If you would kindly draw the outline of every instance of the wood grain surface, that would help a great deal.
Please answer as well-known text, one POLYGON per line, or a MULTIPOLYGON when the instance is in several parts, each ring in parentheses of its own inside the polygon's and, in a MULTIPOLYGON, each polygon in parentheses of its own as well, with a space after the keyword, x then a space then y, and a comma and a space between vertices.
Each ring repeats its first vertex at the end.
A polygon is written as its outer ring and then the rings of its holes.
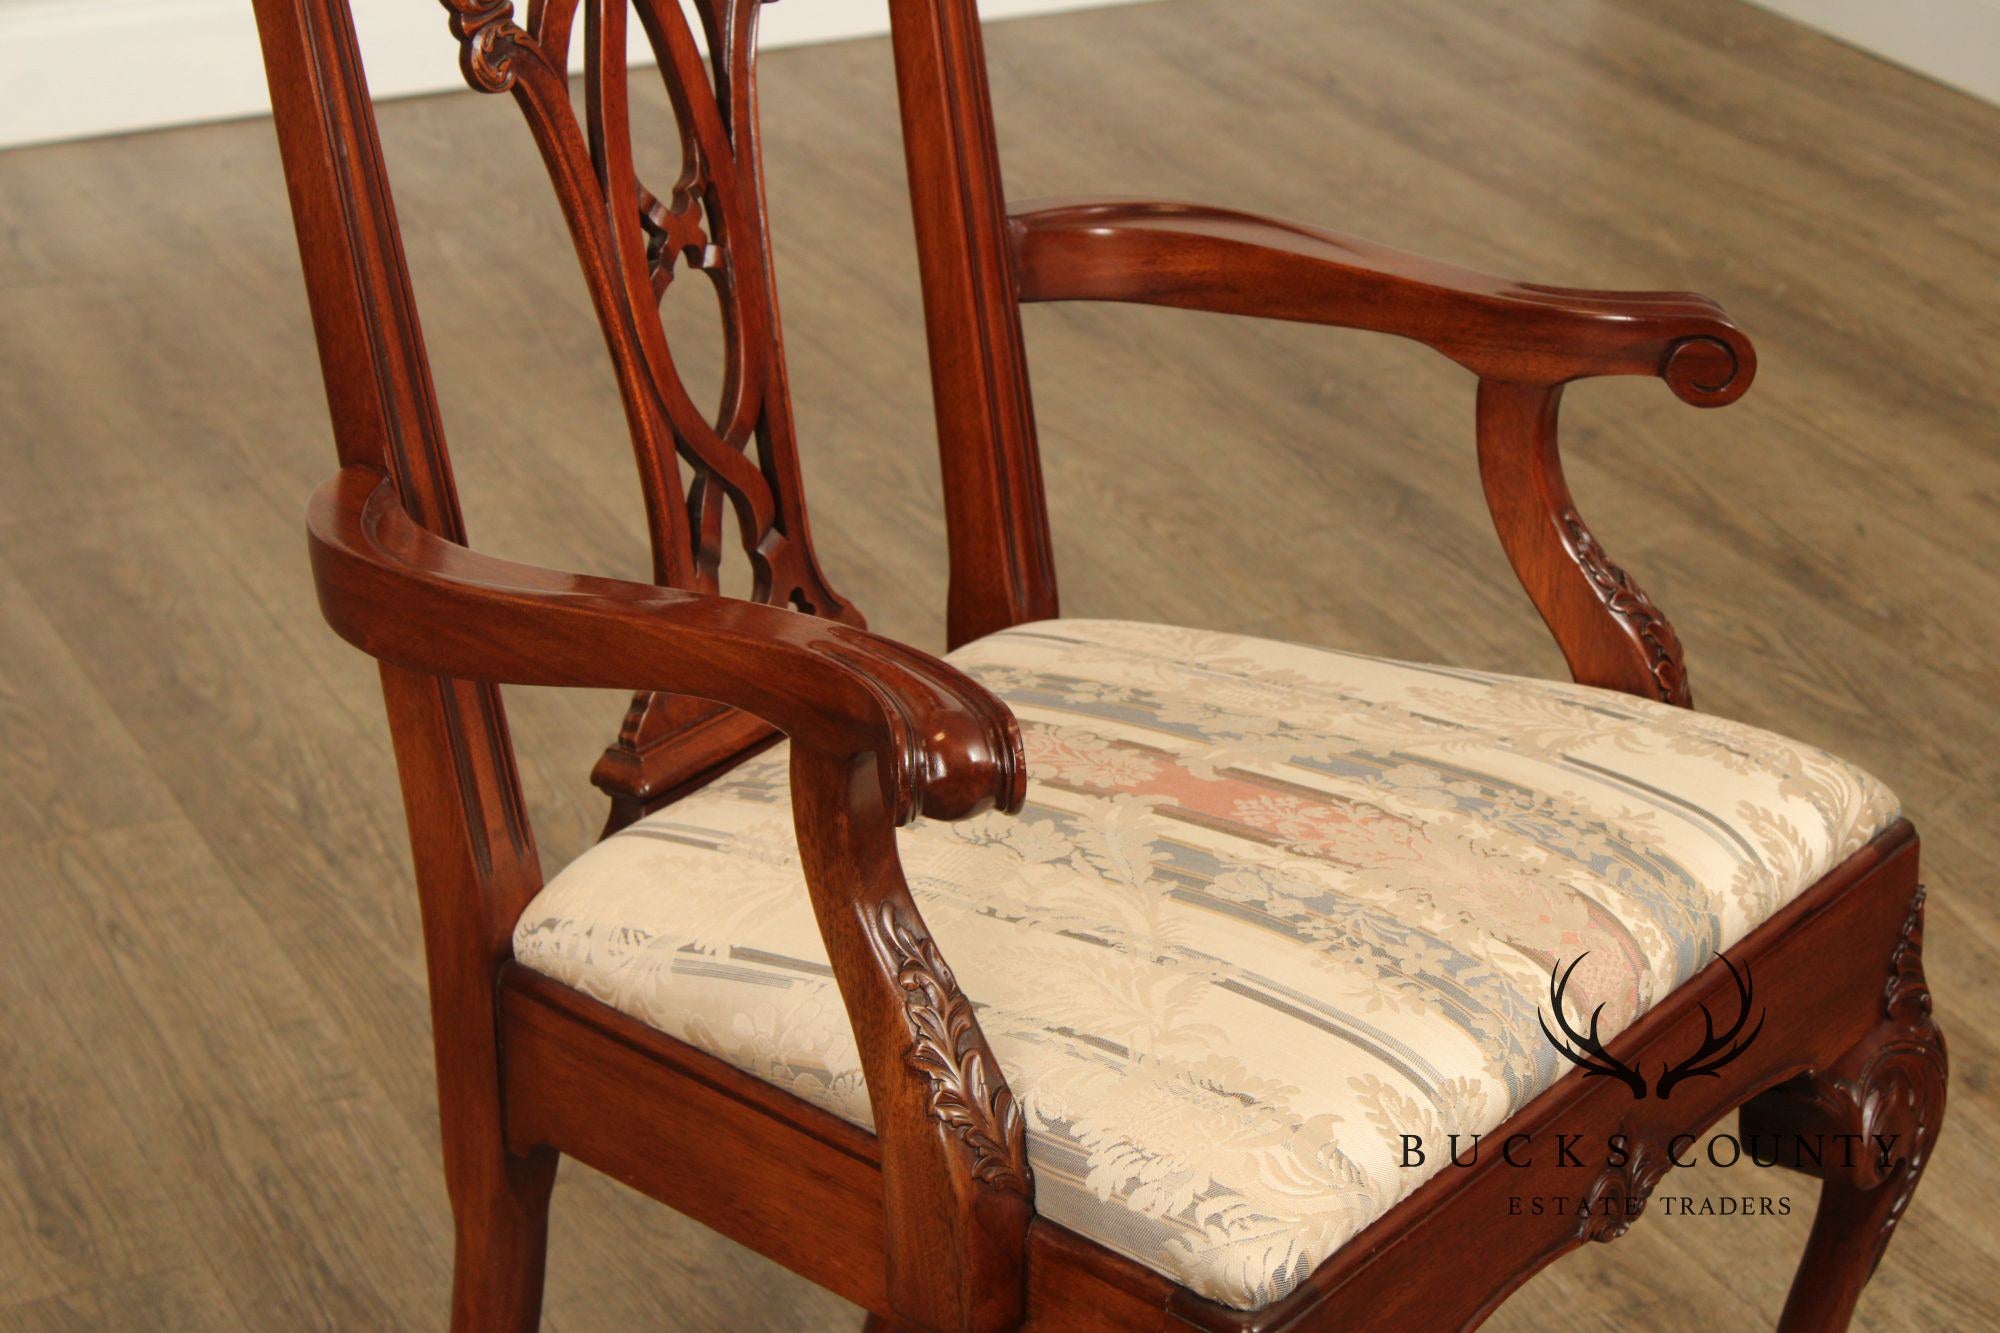
MULTIPOLYGON (((0 154, 0 903, 0 1328, 425 1328, 442 1322, 451 1271, 416 903, 374 668, 325 629, 309 588, 302 515, 331 451, 271 129, 248 123, 0 154)), ((994 26, 987 42, 1012 195, 1134 193, 1219 200, 1554 284, 1708 291, 1758 340, 1759 387, 1728 413, 1690 413, 1657 383, 1597 381, 1565 399, 1568 475, 1593 526, 1676 622, 1706 709, 1834 747, 1890 780, 1926 834, 1927 966, 1954 1053, 1953 1110, 1934 1165, 1858 1314, 1859 1328, 1980 1328, 2000 1320, 1991 1264, 1996 1163, 2000 695, 2000 113, 1734 1, 1174 0, 994 26)), ((1480 493, 1467 377, 1413 344, 1200 314, 1093 305, 1026 312, 1065 611, 1213 626, 1395 656, 1562 676, 1562 663, 1500 554, 1480 493)), ((473 539, 498 555, 643 579, 651 562, 617 391, 542 168, 509 108, 467 93, 386 107, 381 124, 473 539)), ((762 70, 766 156, 802 461, 824 566, 880 632, 933 649, 944 644, 944 544, 925 357, 887 41, 773 52, 762 70)), ((574 1164, 556 1189, 546 1320, 556 1330, 858 1327, 858 1311, 574 1164)), ((1810 1181, 1706 1168, 1668 1176, 1661 1195, 1789 1194, 1789 1218, 1648 1217, 1624 1240, 1565 1259, 1502 1308, 1495 1329, 1763 1326, 1780 1304, 1810 1217, 1810 1181)), ((610 692, 509 692, 538 845, 552 869, 589 843, 604 815, 587 775, 627 702, 610 692)), ((720 373, 694 310, 675 349, 693 385, 720 373)))

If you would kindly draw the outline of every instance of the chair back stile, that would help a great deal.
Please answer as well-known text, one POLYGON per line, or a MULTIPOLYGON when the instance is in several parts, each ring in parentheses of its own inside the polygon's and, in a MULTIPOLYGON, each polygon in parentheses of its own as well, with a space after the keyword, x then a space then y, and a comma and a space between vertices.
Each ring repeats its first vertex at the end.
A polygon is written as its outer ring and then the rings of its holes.
MULTIPOLYGON (((338 454, 343 465, 372 467, 392 479, 404 508, 424 527, 458 542, 465 534, 347 0, 255 0, 259 28, 338 454)), ((512 926, 543 883, 499 691, 490 683, 445 679, 382 664, 380 672, 412 841, 422 912, 447 1182, 455 1198, 498 1198, 554 1171, 553 1154, 516 1158, 505 1152, 500 1106, 489 1091, 499 1080, 498 1036, 492 1020, 495 976, 510 955, 512 926)), ((539 1290, 540 1270, 523 1267, 539 1290)))
POLYGON ((891 0, 892 32, 939 437, 950 559, 948 634, 954 648, 1005 627, 1058 615, 1057 582, 1020 316, 1020 296, 999 159, 980 20, 975 0, 891 0))
MULTIPOLYGON (((257 0, 259 24, 338 456, 342 464, 374 467, 392 480, 405 508, 421 525, 455 542, 464 540, 464 527, 351 17, 346 0, 257 0)), ((507 929, 540 880, 499 691, 491 685, 430 680, 384 667, 393 727, 420 712, 441 749, 433 762, 466 812, 462 850, 483 879, 492 879, 498 867, 521 866, 506 900, 488 904, 479 937, 507 929)), ((412 763, 415 731, 403 725, 396 736, 400 763, 412 763)))

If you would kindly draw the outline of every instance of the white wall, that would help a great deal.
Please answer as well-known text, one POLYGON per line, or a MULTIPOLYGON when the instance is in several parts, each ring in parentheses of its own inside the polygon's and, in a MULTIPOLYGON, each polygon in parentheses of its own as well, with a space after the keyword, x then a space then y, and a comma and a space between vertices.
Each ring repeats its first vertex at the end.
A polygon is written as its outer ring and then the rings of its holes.
MULTIPOLYGON (((268 105, 249 0, 0 0, 0 148, 263 113, 268 105)), ((2000 104, 2000 0, 1753 0, 1760 5, 1980 97, 2000 104)), ((390 97, 460 88, 455 45, 444 30, 445 14, 435 0, 353 0, 373 92, 390 97)), ((778 46, 877 34, 887 30, 887 0, 785 0, 764 10, 765 45, 778 46)), ((1132 2, 1128 0, 980 0, 987 19, 1132 2)))
POLYGON ((1821 30, 1855 46, 1991 102, 2000 103, 2000 0, 1753 0, 1762 7, 1821 30))
MULTIPOLYGON (((0 0, 0 147, 122 132, 264 113, 268 100, 249 0, 0 0)), ((464 87, 456 65, 457 48, 446 29, 447 15, 437 0, 352 0, 372 92, 382 98, 464 87)), ((887 0, 787 0, 766 7, 760 22, 765 46, 791 45, 887 32, 887 0)), ((981 0, 981 13, 989 19, 1127 3, 1133 0, 981 0)))

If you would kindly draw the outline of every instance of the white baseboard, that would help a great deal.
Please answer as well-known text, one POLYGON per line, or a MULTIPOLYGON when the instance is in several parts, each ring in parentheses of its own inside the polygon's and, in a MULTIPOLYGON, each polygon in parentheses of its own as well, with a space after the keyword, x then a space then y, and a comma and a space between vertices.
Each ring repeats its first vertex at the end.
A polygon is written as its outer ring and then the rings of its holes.
POLYGON ((1822 31, 1845 42, 1992 103, 2000 104, 2000 0, 1753 0, 1757 5, 1822 31))
MULTIPOLYGON (((269 106, 250 0, 0 0, 0 148, 262 114, 269 106)), ((380 99, 463 88, 443 10, 435 0, 352 0, 371 90, 380 99)), ((764 47, 775 47, 874 35, 888 31, 887 0, 791 0, 771 5, 761 18, 764 47)), ((982 15, 989 20, 1131 2, 1135 0, 981 0, 982 15)))

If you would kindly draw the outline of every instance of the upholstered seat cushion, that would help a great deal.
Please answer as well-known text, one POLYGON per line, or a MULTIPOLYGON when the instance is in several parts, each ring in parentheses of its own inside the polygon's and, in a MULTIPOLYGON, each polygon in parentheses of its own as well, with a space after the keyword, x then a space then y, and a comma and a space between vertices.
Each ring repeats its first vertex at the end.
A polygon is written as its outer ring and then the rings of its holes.
MULTIPOLYGON (((999 633, 952 656, 1017 711, 1031 764, 1025 811, 903 830, 901 853, 915 897, 969 996, 1027 1117, 1039 1212, 1225 1304, 1254 1309, 1274 1300, 1437 1169, 1399 1167, 1399 1135, 1488 1132, 1564 1071, 1537 1022, 1552 968, 1586 956, 1570 986, 1579 1013, 1604 1003, 1605 1034, 1620 1029, 1895 819, 1892 793, 1847 762, 1763 731, 1602 690, 1382 660, 1216 633, 1117 622, 1051 621, 999 633)), ((777 751, 596 847, 554 878, 519 922, 514 948, 520 961, 860 1125, 871 1119, 856 1052, 794 854, 784 752, 777 751)))

